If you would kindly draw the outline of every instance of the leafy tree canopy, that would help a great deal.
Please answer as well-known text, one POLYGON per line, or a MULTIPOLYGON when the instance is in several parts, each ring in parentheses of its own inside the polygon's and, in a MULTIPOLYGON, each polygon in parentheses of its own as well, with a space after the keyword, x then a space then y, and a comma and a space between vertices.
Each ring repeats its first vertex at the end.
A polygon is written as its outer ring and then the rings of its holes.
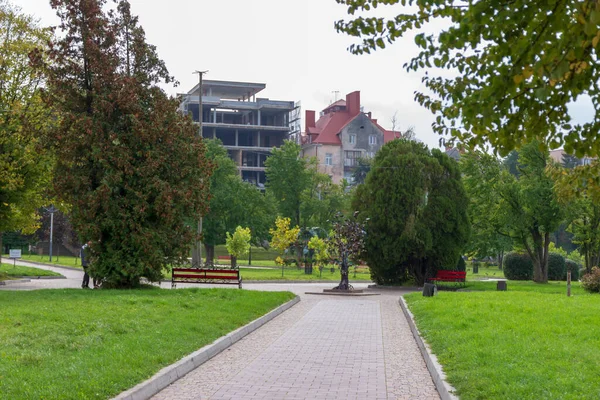
POLYGON ((547 172, 547 167, 550 162, 547 151, 540 149, 540 143, 535 141, 522 147, 518 156, 518 178, 506 171, 501 176, 502 181, 496 188, 500 202, 498 206, 503 215, 505 234, 509 235, 527 251, 534 264, 534 281, 543 283, 548 281, 548 248, 550 241, 550 234, 558 228, 563 218, 563 211, 559 205, 554 189, 554 182, 547 172))
POLYGON ((273 149, 272 153, 267 159, 265 163, 266 167, 267 189, 277 199, 280 214, 285 217, 290 219, 292 225, 300 225, 300 209, 302 201, 302 194, 308 187, 310 182, 310 178, 307 167, 308 160, 304 158, 300 157, 301 146, 291 141, 285 141, 281 147, 273 149))
POLYGON ((225 243, 226 232, 235 230, 237 226, 246 226, 251 229, 253 241, 257 243, 268 239, 269 229, 272 225, 275 218, 275 203, 271 195, 260 192, 255 185, 242 181, 235 163, 229 157, 226 150, 218 139, 209 139, 205 141, 207 148, 207 157, 215 166, 214 172, 210 179, 210 209, 203 221, 203 242, 206 246, 208 263, 214 257, 212 253, 214 245, 225 243))
POLYGON ((372 277, 379 283, 395 283, 404 281, 413 276, 419 284, 427 277, 434 275, 438 269, 455 267, 458 259, 466 244, 470 233, 470 226, 467 215, 467 197, 463 187, 457 163, 437 149, 430 150, 422 143, 401 139, 387 143, 376 155, 372 169, 363 185, 358 186, 352 206, 361 212, 361 216, 369 219, 366 225, 367 236, 365 240, 366 253, 364 257, 371 269, 372 277))
POLYGON ((104 278, 109 286, 129 287, 138 285, 141 276, 153 281, 159 280, 167 265, 186 261, 195 233, 184 221, 207 213, 207 187, 212 166, 205 158, 205 146, 191 120, 177 112, 178 102, 168 97, 157 84, 173 82, 153 46, 146 43, 144 32, 130 12, 129 2, 121 0, 115 9, 107 11, 106 0, 52 0, 51 4, 60 18, 63 36, 52 43, 47 55, 48 62, 35 56, 33 61, 47 72, 48 82, 45 101, 60 114, 59 124, 51 133, 57 157, 54 185, 58 197, 71 206, 72 223, 84 241, 91 241, 92 258, 91 273, 104 278))
POLYGON ((488 142, 503 155, 536 138, 555 149, 564 144, 565 151, 581 157, 585 154, 592 156, 600 153, 600 88, 597 83, 599 77, 598 50, 600 43, 600 4, 595 0, 540 1, 520 0, 509 1, 501 0, 479 1, 445 0, 335 0, 347 6, 352 19, 336 21, 336 30, 362 39, 361 43, 352 45, 349 50, 356 54, 368 53, 391 44, 408 33, 416 31, 415 42, 421 49, 419 55, 403 65, 408 71, 435 68, 455 70, 458 76, 426 74, 423 79, 428 91, 415 94, 416 100, 435 114, 434 130, 443 135, 450 135, 470 147, 488 142), (572 123, 567 104, 588 95, 597 110, 592 122, 572 123), (390 18, 360 13, 388 6, 403 6, 402 10, 390 18), (427 23, 441 19, 449 25, 437 33, 427 32, 427 23))
POLYGON ((462 180, 469 199, 468 214, 472 229, 472 233, 466 250, 471 256, 482 257, 499 255, 501 260, 504 251, 512 249, 512 239, 507 235, 502 233, 504 229, 504 214, 500 206, 498 191, 499 186, 503 183, 502 174, 505 170, 501 161, 494 156, 483 152, 475 151, 468 151, 461 155, 460 168, 463 175, 462 180))
POLYGON ((39 217, 36 211, 47 201, 46 192, 49 186, 53 159, 44 147, 44 133, 52 119, 50 110, 41 103, 40 88, 43 84, 43 75, 31 66, 29 56, 35 49, 45 47, 50 35, 49 30, 40 28, 32 17, 24 14, 17 8, 4 1, 0 0, 0 232, 14 230, 23 230, 32 234, 39 224, 39 217))

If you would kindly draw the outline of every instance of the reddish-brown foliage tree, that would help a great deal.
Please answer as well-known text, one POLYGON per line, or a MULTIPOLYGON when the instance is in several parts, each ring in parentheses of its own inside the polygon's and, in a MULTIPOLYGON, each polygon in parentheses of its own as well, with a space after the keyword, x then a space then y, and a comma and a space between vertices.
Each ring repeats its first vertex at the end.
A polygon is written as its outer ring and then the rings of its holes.
POLYGON ((347 291, 354 289, 349 283, 349 261, 359 262, 359 258, 365 254, 365 244, 364 239, 366 234, 364 223, 357 220, 358 212, 355 212, 351 218, 344 217, 341 213, 338 213, 333 220, 332 225, 332 231, 328 240, 330 254, 334 256, 335 262, 339 264, 341 277, 340 284, 333 289, 347 291))
POLYGON ((180 262, 187 257, 194 237, 194 230, 184 222, 207 212, 208 182, 212 167, 205 157, 205 147, 192 122, 177 111, 177 101, 168 97, 156 84, 173 82, 163 62, 158 58, 155 47, 146 43, 144 31, 132 15, 128 1, 119 1, 115 9, 107 10, 106 0, 52 0, 51 4, 61 19, 61 37, 51 44, 45 69, 48 77, 48 86, 45 99, 61 115, 58 127, 53 133, 57 158, 54 185, 58 197, 71 205, 72 223, 84 241, 91 241, 92 262, 91 272, 113 287, 130 287, 138 285, 141 276, 157 282, 167 264, 180 262))

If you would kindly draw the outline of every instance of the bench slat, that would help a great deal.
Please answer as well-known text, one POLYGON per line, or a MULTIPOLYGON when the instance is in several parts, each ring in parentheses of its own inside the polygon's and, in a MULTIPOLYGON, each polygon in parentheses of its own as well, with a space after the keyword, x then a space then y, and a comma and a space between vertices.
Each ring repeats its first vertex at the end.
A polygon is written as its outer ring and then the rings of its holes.
POLYGON ((450 282, 465 282, 466 278, 466 271, 437 270, 435 277, 428 278, 429 281, 450 282))
POLYGON ((175 283, 206 283, 229 284, 238 284, 241 290, 242 285, 242 279, 239 272, 239 269, 223 269, 217 268, 213 269, 207 268, 172 268, 172 287, 175 287, 175 283))
POLYGON ((219 280, 223 279, 232 280, 238 280, 238 276, 236 275, 233 276, 229 275, 193 275, 187 274, 185 275, 180 275, 174 276, 174 278, 179 279, 214 279, 219 280))
POLYGON ((185 272, 198 273, 206 273, 204 272, 211 273, 215 272, 232 273, 236 273, 239 271, 236 269, 217 269, 219 268, 212 269, 184 268, 173 268, 173 273, 185 272))

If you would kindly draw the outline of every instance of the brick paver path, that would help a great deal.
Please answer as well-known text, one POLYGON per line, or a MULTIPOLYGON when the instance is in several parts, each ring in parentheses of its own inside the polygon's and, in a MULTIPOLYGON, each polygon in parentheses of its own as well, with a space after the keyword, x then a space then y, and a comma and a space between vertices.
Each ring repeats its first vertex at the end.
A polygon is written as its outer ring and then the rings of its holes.
POLYGON ((299 304, 243 339, 224 352, 207 362, 155 396, 153 400, 198 399, 427 399, 440 399, 398 304, 398 294, 390 294, 374 297, 346 298, 311 296, 304 296, 299 304))
MULTIPOLYGON (((311 283, 301 284, 246 283, 243 288, 253 290, 289 290, 301 296, 302 301, 173 384, 154 396, 153 400, 218 399, 376 399, 437 400, 439 397, 398 302, 401 292, 382 290, 380 296, 351 298, 343 297, 305 295, 305 291, 319 291, 332 285, 311 283)), ((47 288, 80 288, 83 272, 55 267, 32 265, 62 273, 67 279, 41 280, 4 286, 0 286, 0 290, 31 290, 47 288)), ((354 286, 363 289, 367 284, 359 283, 354 286)), ((169 289, 170 284, 166 282, 162 286, 169 289)))

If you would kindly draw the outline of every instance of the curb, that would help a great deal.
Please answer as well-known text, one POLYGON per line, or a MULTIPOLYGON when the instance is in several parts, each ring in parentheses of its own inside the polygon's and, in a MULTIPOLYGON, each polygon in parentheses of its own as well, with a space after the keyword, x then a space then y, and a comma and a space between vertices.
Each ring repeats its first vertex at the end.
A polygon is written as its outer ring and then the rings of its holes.
POLYGON ((256 330, 266 323, 290 308, 300 301, 300 297, 296 296, 295 298, 248 324, 235 330, 174 363, 162 369, 149 379, 118 395, 112 400, 144 400, 148 399, 166 387, 229 347, 250 333, 256 330))
POLYGON ((28 279, 27 280, 27 281, 34 280, 44 280, 63 279, 67 279, 66 277, 61 275, 62 276, 23 276, 18 278, 28 279))
POLYGON ((372 284, 367 286, 370 289, 375 289, 401 291, 422 291, 423 287, 409 286, 394 286, 382 285, 372 284))
POLYGON ((12 280, 0 281, 0 286, 7 286, 12 284, 21 283, 25 283, 30 282, 30 279, 16 279, 12 280))
POLYGON ((424 342, 414 321, 413 316, 407 306, 403 297, 400 297, 399 303, 405 316, 422 355, 438 392, 442 400, 456 400, 460 399, 452 393, 457 390, 445 381, 446 376, 441 366, 437 360, 436 355, 432 353, 428 344, 424 342))
POLYGON ((59 265, 42 262, 26 260, 25 259, 21 259, 22 262, 24 262, 38 265, 65 269, 70 270, 79 271, 83 272, 83 269, 74 267, 59 265))

